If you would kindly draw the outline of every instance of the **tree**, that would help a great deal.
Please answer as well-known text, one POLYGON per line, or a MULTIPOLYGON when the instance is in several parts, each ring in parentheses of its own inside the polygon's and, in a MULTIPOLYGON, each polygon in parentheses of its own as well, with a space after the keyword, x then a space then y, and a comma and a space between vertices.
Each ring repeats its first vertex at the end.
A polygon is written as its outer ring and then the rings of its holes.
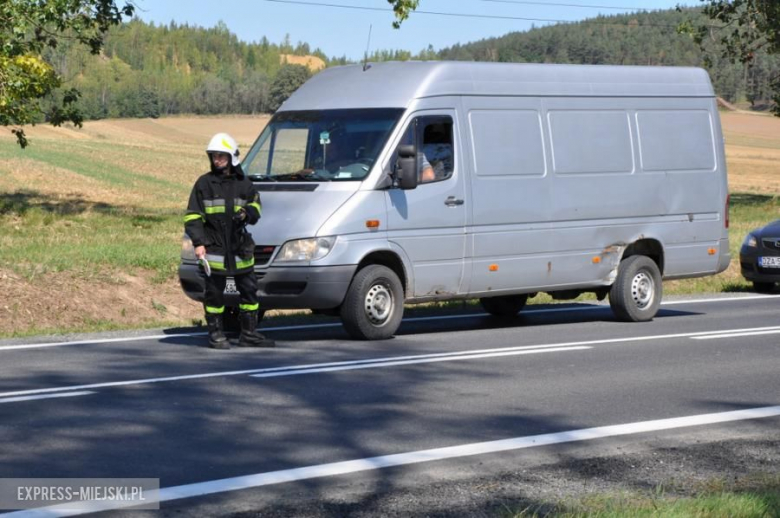
POLYGON ((286 99, 300 87, 310 76, 310 72, 308 68, 302 65, 285 64, 280 69, 271 85, 269 93, 269 107, 272 112, 276 111, 286 99))
MULTIPOLYGON (((776 0, 700 0, 705 3, 703 13, 714 23, 695 26, 690 23, 681 26, 680 30, 692 34, 696 42, 704 48, 708 42, 718 42, 721 46, 721 55, 733 63, 742 63, 746 68, 746 77, 750 74, 750 70, 754 65, 757 54, 761 51, 771 54, 780 54, 780 2, 776 0)), ((780 117, 780 74, 776 74, 771 80, 774 91, 774 114, 780 117)))
POLYGON ((401 23, 407 19, 411 11, 415 10, 418 6, 421 0, 387 0, 388 3, 392 5, 396 18, 396 19, 393 23, 394 28, 398 29, 401 25, 401 23))
POLYGON ((0 126, 11 126, 20 146, 24 148, 28 143, 22 125, 38 122, 44 118, 56 126, 68 121, 80 126, 83 118, 74 105, 79 96, 79 91, 71 89, 57 96, 58 102, 50 104, 48 112, 44 113, 41 101, 50 96, 61 86, 62 80, 53 67, 43 56, 44 50, 56 48, 60 39, 74 40, 89 47, 93 54, 99 53, 103 43, 103 36, 110 27, 119 23, 123 16, 131 16, 135 9, 129 2, 119 9, 114 0, 48 0, 44 2, 37 0, 1 0, 0 5, 0 89, 0 126))

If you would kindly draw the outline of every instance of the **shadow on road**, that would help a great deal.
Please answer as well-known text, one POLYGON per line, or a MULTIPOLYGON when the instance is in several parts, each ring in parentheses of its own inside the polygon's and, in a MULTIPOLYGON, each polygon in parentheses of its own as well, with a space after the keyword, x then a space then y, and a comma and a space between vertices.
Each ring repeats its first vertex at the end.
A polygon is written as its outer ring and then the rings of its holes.
MULTIPOLYGON (((475 331, 495 329, 526 329, 544 326, 560 326, 593 322, 613 322, 617 325, 633 326, 642 324, 617 322, 609 306, 590 304, 558 304, 550 305, 530 306, 514 318, 497 318, 473 309, 466 310, 412 311, 404 320, 395 337, 402 337, 462 331, 475 331), (546 310, 554 310, 545 314, 546 310)), ((301 324, 300 318, 289 320, 282 317, 264 320, 259 331, 282 343, 291 343, 316 340, 351 340, 337 317, 316 316, 311 318, 311 324, 301 324), (285 327, 292 329, 275 329, 285 327)), ((189 346, 203 346, 207 341, 205 337, 178 337, 164 338, 161 342, 189 346)), ((675 310, 661 308, 655 320, 679 317, 699 315, 698 312, 675 310)), ((205 328, 173 328, 165 330, 165 334, 205 333, 205 328)))

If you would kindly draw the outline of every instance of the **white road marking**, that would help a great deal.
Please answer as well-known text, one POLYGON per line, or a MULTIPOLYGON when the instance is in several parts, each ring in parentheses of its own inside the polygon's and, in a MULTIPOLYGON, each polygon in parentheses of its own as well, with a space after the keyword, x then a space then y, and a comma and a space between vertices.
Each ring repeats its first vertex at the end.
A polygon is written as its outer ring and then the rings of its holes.
POLYGON ((71 397, 93 394, 96 392, 90 391, 79 391, 77 392, 68 392, 45 395, 22 396, 16 397, 12 397, 0 398, 0 404, 36 400, 71 397))
POLYGON ((314 364, 308 364, 289 366, 232 371, 227 371, 188 375, 130 380, 115 382, 108 382, 74 386, 38 389, 0 393, 0 398, 10 396, 17 396, 65 391, 114 387, 130 385, 137 385, 166 382, 191 380, 218 377, 224 377, 305 370, 379 363, 427 358, 472 355, 482 353, 533 350, 544 350, 551 349, 555 350, 570 344, 552 344, 548 345, 539 345, 492 349, 405 356, 389 357, 314 364))
POLYGON ((545 349, 556 349, 639 342, 692 337, 726 333, 762 331, 775 328, 749 328, 743 329, 697 332, 637 337, 631 337, 551 344, 543 344, 476 350, 378 358, 311 364, 206 373, 155 378, 150 378, 60 387, 26 390, 0 393, 0 397, 23 396, 28 395, 125 386, 201 379, 245 375, 252 375, 279 372, 307 370, 368 364, 374 364, 431 358, 453 357, 497 353, 510 353, 514 351, 545 349))
MULTIPOLYGON (((77 341, 64 341, 58 342, 25 344, 0 346, 0 352, 74 345, 82 345, 129 342, 147 340, 159 340, 167 338, 180 338, 206 336, 205 331, 195 333, 166 334, 104 339, 100 339, 77 341)), ((703 303, 711 303, 741 301, 750 301, 764 299, 780 299, 778 295, 753 295, 755 296, 724 297, 712 299, 701 299, 666 301, 662 302, 661 306, 703 303)), ((607 304, 596 305, 540 309, 536 310, 530 309, 521 312, 525 315, 602 310, 609 308, 607 304)), ((279 331, 285 331, 341 327, 341 323, 323 323, 292 326, 266 327, 261 328, 262 332, 279 331)), ((402 321, 407 323, 468 318, 489 316, 487 313, 465 314, 407 318, 402 321)))
POLYGON ((706 340, 728 338, 744 337, 753 336, 758 336, 776 334, 780 334, 780 327, 772 329, 773 328, 767 328, 767 330, 746 332, 736 333, 725 333, 709 335, 708 336, 692 337, 693 339, 698 340, 706 340))
MULTIPOLYGON (((698 426, 702 426, 747 420, 776 417, 780 416, 780 406, 758 408, 654 420, 506 439, 372 457, 268 472, 164 488, 145 494, 148 502, 165 502, 262 487, 272 485, 355 473, 409 465, 547 446, 698 426)), ((8 518, 33 518, 60 516, 68 516, 133 507, 130 502, 117 502, 97 501, 84 502, 81 509, 75 510, 57 506, 15 512, 1 515, 8 518)))
POLYGON ((77 341, 68 341, 45 343, 0 346, 0 352, 18 350, 45 348, 73 345, 84 345, 110 343, 116 343, 129 342, 143 340, 159 340, 167 338, 174 338, 204 336, 208 334, 205 331, 198 333, 172 334, 149 335, 145 336, 116 338, 112 339, 100 339, 77 341))
POLYGON ((290 376, 317 373, 376 368, 417 364, 451 361, 458 361, 474 359, 511 356, 555 352, 585 350, 593 349, 592 347, 577 347, 548 348, 487 354, 465 355, 454 357, 430 358, 399 361, 388 361, 357 365, 351 365, 309 369, 259 374, 253 374, 251 377, 264 378, 290 376))

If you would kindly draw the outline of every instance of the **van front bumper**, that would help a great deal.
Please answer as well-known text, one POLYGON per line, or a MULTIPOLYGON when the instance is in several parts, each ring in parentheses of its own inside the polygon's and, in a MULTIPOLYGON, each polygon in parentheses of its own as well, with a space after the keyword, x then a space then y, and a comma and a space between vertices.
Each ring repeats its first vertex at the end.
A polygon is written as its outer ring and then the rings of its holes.
MULTIPOLYGON (((271 267, 254 270, 258 280, 258 293, 261 309, 330 309, 338 307, 343 301, 358 265, 347 265, 345 266, 308 267, 271 267)), ((203 302, 205 287, 205 277, 196 263, 181 263, 179 267, 179 279, 183 290, 188 297, 199 302, 203 302)), ((227 306, 239 306, 239 294, 225 293, 225 302, 227 306)))

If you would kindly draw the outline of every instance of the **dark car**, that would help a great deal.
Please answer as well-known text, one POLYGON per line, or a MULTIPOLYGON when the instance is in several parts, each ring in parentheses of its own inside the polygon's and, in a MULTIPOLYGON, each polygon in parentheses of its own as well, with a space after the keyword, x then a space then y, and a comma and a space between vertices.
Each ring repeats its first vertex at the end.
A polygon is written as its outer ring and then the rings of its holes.
POLYGON ((780 219, 761 228, 751 231, 746 237, 741 248, 740 255, 741 270, 743 277, 752 282, 756 291, 764 293, 773 291, 777 283, 780 283, 780 219))

